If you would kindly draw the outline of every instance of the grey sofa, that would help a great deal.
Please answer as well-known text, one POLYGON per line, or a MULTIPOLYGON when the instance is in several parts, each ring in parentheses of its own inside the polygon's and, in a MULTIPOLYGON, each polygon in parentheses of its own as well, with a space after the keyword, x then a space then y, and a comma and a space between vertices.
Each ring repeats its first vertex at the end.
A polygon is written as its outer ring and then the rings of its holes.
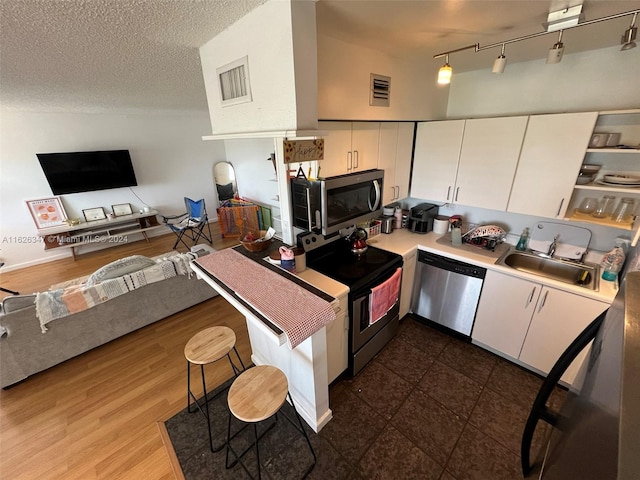
POLYGON ((34 302, 36 295, 7 297, 3 300, 0 316, 0 387, 4 388, 80 354, 213 297, 218 294, 207 283, 192 276, 180 275, 147 285, 80 312, 57 319, 47 324, 47 333, 42 333, 34 302))

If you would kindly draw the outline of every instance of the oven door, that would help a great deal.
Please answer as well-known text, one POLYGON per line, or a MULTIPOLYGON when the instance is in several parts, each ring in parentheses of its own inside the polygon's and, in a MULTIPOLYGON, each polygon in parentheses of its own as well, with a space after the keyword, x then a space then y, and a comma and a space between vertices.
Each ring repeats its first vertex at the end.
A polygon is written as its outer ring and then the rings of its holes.
POLYGON ((321 206, 322 230, 323 235, 329 235, 337 232, 341 229, 348 227, 382 214, 382 193, 384 172, 380 170, 371 170, 360 173, 328 178, 321 182, 321 196, 322 202, 321 206))
MULTIPOLYGON (((401 292, 399 292, 398 299, 392 308, 381 318, 374 323, 370 324, 370 306, 371 288, 352 293, 350 307, 350 327, 349 331, 350 343, 350 372, 352 376, 356 374, 396 335, 399 325, 399 301, 401 292)), ((380 282, 384 281, 391 275, 387 275, 380 282)))

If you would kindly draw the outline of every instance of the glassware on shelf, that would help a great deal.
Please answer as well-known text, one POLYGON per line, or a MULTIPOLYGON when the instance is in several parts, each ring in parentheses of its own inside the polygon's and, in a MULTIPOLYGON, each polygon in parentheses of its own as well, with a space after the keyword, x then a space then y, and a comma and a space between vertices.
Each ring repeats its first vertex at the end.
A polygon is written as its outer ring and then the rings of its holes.
POLYGON ((605 195, 600 200, 595 210, 593 211, 592 216, 598 218, 605 218, 611 216, 613 212, 615 204, 616 197, 611 195, 605 195))
POLYGON ((577 210, 579 213, 586 214, 590 214, 594 213, 598 205, 598 199, 591 197, 587 197, 582 200, 577 210))
POLYGON ((628 197, 623 197, 618 204, 612 215, 612 219, 616 222, 620 223, 624 222, 628 222, 632 221, 634 215, 635 205, 635 199, 628 197))

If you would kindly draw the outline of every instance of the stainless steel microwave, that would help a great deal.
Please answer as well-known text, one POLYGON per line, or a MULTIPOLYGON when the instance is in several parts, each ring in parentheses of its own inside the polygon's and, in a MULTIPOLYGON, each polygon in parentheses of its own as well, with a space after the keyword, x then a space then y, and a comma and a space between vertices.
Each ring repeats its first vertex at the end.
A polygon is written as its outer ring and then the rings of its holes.
POLYGON ((295 178, 291 180, 293 222, 295 227, 328 235, 338 232, 339 230, 382 215, 383 170, 374 169, 361 172, 331 177, 315 181, 310 181, 303 178, 295 178))

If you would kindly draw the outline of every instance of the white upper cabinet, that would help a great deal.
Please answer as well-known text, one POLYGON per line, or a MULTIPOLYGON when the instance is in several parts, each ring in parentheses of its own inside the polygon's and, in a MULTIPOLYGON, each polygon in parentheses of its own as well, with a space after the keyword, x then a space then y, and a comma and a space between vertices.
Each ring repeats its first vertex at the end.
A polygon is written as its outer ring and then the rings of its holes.
POLYGON ((383 122, 380 126, 380 134, 378 168, 384 170, 385 174, 384 183, 383 201, 385 205, 408 196, 414 131, 414 122, 383 122))
POLYGON ((521 116, 422 123, 418 124, 411 191, 410 196, 449 203, 456 203, 478 207, 500 210, 506 209, 527 123, 528 116, 521 116))
POLYGON ((454 195, 454 203, 496 210, 506 210, 528 120, 527 116, 466 120, 454 195))
POLYGON ((410 193, 412 197, 448 203, 453 201, 452 195, 454 188, 465 123, 465 120, 452 120, 450 121, 424 122, 418 123, 416 134, 413 171, 410 193))
POLYGON ((551 218, 563 218, 573 191, 575 180, 579 172, 597 117, 597 112, 539 115, 530 117, 508 205, 507 211, 511 212, 551 218))
POLYGON ((378 149, 380 122, 319 122, 319 129, 329 131, 325 139, 324 158, 320 163, 321 177, 326 177, 351 173, 377 168, 378 158, 378 149))

